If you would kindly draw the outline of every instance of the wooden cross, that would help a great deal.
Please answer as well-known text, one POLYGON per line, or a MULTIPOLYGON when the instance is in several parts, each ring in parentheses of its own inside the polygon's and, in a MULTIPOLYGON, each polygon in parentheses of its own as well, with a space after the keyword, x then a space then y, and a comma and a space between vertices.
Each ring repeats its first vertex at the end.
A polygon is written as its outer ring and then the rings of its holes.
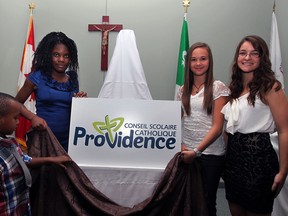
POLYGON ((102 33, 101 52, 101 70, 103 71, 107 71, 108 69, 108 51, 109 33, 111 31, 115 31, 119 32, 123 27, 123 25, 119 24, 109 24, 109 16, 102 16, 102 24, 89 24, 88 27, 88 31, 101 31, 102 33))

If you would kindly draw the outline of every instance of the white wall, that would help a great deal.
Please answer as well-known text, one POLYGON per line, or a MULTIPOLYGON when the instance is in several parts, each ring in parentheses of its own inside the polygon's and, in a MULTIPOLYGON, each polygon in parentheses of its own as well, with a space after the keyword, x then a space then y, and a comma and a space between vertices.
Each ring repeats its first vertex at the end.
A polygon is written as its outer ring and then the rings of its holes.
MULTIPOLYGON (((153 98, 160 100, 173 100, 176 75, 177 60, 182 22, 184 10, 182 4, 182 0, 147 0, 143 1, 123 0, 107 0, 107 14, 106 13, 106 0, 51 0, 47 1, 33 0, 37 7, 34 11, 35 45, 48 33, 52 31, 63 31, 76 42, 78 47, 80 68, 79 75, 81 89, 88 92, 90 97, 97 97, 103 82, 104 74, 100 69, 101 32, 88 32, 88 24, 102 22, 102 15, 109 15, 111 23, 123 24, 124 28, 134 30, 140 55, 146 76, 147 82, 153 98)), ((262 36, 269 44, 272 9, 274 0, 191 0, 187 18, 189 31, 190 44, 199 41, 207 42, 211 47, 214 57, 214 69, 215 77, 227 83, 230 76, 229 70, 236 45, 242 37, 248 34, 256 34, 262 36)), ((27 0, 0 0, 0 25, 1 31, 0 48, 0 91, 6 92, 15 95, 16 91, 22 52, 28 25, 29 13, 28 4, 33 1, 27 0)), ((282 49, 282 57, 284 70, 288 73, 288 29, 284 20, 288 20, 288 0, 276 0, 276 13, 282 49)), ((109 57, 110 59, 114 49, 117 33, 109 33, 109 57)), ((288 86, 287 75, 284 83, 288 86)))

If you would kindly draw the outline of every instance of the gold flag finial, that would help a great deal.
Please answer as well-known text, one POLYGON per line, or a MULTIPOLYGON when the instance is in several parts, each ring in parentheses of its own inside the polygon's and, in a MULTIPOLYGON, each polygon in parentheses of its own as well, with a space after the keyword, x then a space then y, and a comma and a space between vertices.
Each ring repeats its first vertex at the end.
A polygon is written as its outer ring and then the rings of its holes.
POLYGON ((30 3, 29 6, 30 12, 34 11, 32 10, 35 9, 36 6, 35 3, 30 3))
POLYGON ((190 5, 190 0, 183 0, 183 6, 185 10, 185 13, 187 13, 188 8, 190 5))

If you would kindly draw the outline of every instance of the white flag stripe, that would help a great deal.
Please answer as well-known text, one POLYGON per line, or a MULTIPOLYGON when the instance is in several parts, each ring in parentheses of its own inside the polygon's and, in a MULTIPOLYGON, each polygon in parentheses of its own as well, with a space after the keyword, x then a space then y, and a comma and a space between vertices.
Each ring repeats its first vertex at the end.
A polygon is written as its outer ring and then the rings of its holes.
POLYGON ((283 74, 282 63, 281 50, 279 37, 278 30, 277 21, 276 16, 274 11, 273 10, 272 17, 271 29, 270 44, 270 56, 272 67, 272 69, 275 73, 276 79, 280 81, 282 85, 283 90, 284 88, 284 79, 283 74))
MULTIPOLYGON (((33 56, 34 55, 33 46, 30 44, 26 44, 24 56, 23 60, 23 64, 21 70, 22 74, 29 74, 31 71, 33 56)), ((23 80, 21 80, 19 79, 18 85, 22 85, 24 84, 23 80)), ((25 82, 25 79, 24 80, 25 82)))
MULTIPOLYGON (((18 81, 18 91, 23 86, 26 79, 26 76, 24 75, 28 75, 31 71, 33 56, 34 52, 33 50, 33 46, 30 44, 26 43, 25 48, 22 67, 22 71, 20 71, 18 81)), ((31 95, 30 95, 24 104, 28 110, 34 113, 36 113, 35 101, 31 99, 31 95)))
POLYGON ((177 95, 181 86, 180 86, 176 84, 175 89, 174 100, 177 100, 177 95))

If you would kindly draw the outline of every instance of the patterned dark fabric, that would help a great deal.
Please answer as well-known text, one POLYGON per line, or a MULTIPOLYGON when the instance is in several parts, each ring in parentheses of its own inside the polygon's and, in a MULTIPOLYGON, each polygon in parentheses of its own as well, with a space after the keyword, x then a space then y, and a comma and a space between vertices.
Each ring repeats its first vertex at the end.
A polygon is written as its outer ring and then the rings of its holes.
MULTIPOLYGON (((96 189, 76 163, 72 162, 66 166, 66 170, 58 166, 53 165, 47 166, 32 170, 33 183, 31 191, 31 197, 32 215, 50 216, 64 216, 83 215, 104 216, 108 215, 119 216, 129 215, 142 216, 185 216, 187 215, 204 216, 208 215, 203 191, 199 164, 196 162, 191 165, 187 165, 183 163, 179 152, 174 157, 168 164, 159 182, 151 196, 142 202, 136 205, 132 208, 120 206, 108 198, 96 189)), ((49 129, 46 131, 32 131, 28 136, 28 140, 29 154, 33 157, 62 155, 66 153, 49 129)))
POLYGON ((279 172, 279 165, 277 155, 271 143, 269 133, 257 133, 245 134, 237 133, 234 135, 229 134, 226 159, 226 163, 223 177, 224 179, 226 191, 226 198, 231 202, 233 202, 255 213, 264 214, 272 212, 274 198, 274 194, 271 190, 275 175, 279 172))

